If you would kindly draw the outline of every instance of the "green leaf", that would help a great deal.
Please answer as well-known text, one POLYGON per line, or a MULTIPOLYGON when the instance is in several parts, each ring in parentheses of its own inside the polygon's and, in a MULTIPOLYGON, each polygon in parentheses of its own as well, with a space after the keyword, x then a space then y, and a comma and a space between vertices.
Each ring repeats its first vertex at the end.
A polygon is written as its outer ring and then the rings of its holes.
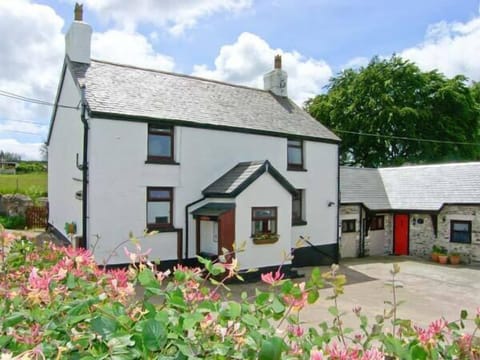
POLYGON ((271 307, 274 313, 279 314, 284 312, 285 311, 285 307, 281 301, 276 297, 275 297, 272 303, 271 307))
POLYGON ((167 339, 167 335, 165 327, 162 323, 154 319, 149 319, 143 324, 142 335, 143 341, 146 348, 151 351, 156 351, 161 349, 166 343, 167 339))
POLYGON ((410 355, 412 359, 419 360, 426 360, 428 356, 428 354, 426 350, 422 347, 419 345, 414 345, 410 350, 410 355))
POLYGON ((13 313, 13 314, 7 317, 3 320, 3 329, 5 329, 9 327, 12 327, 26 319, 24 315, 20 313, 13 313))
POLYGON ((76 284, 76 280, 75 276, 72 273, 68 273, 67 275, 66 284, 68 289, 70 290, 74 288, 75 288, 76 284))
POLYGON ((285 344, 282 339, 277 337, 274 337, 270 339, 263 341, 258 357, 259 360, 277 360, 281 359, 281 354, 285 347, 285 344))
POLYGON ((318 300, 319 296, 319 294, 318 290, 312 290, 308 292, 308 295, 307 300, 309 304, 313 304, 314 303, 318 300))
POLYGON ((94 332, 99 334, 103 337, 107 339, 109 339, 112 334, 117 330, 118 324, 116 320, 111 318, 102 316, 99 316, 92 319, 91 323, 91 327, 94 332))
POLYGON ((147 268, 144 268, 138 275, 138 279, 141 285, 145 287, 154 288, 158 288, 161 286, 155 277, 155 276, 151 270, 147 268))
POLYGON ((334 306, 330 306, 328 309, 328 311, 332 316, 337 317, 339 314, 338 308, 334 306))
POLYGON ((461 312, 460 316, 462 320, 466 320, 468 316, 468 312, 465 310, 461 310, 461 312))

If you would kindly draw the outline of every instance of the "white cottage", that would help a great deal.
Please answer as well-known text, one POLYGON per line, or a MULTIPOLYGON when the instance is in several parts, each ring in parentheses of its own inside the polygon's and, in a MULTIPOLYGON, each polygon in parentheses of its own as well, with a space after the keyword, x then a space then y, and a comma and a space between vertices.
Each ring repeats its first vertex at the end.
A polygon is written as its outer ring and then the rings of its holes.
POLYGON ((65 224, 76 224, 76 237, 82 246, 92 249, 98 263, 123 264, 129 261, 121 248, 131 232, 137 236, 146 230, 158 230, 158 234, 141 239, 143 249, 152 249, 151 258, 170 264, 195 258, 197 254, 218 255, 222 248, 232 249, 232 244, 246 242, 245 251, 237 254, 242 269, 274 266, 284 262, 284 252, 289 253, 301 236, 308 240, 295 250, 293 263, 298 266, 334 262, 338 255, 338 138, 287 97, 287 75, 281 68, 281 57, 276 57, 274 70, 265 75, 265 90, 183 75, 90 59, 91 28, 78 13, 66 36, 66 54, 48 139, 49 169, 49 225, 61 236, 68 237, 65 224))

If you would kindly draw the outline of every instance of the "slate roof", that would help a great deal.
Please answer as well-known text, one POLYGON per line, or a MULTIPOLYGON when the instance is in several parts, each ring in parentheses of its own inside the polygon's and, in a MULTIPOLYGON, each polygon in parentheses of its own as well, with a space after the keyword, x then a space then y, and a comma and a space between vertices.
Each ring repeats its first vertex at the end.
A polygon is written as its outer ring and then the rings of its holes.
POLYGON ((458 163, 434 165, 409 166, 374 169, 366 169, 342 167, 340 172, 341 198, 341 203, 363 203, 372 210, 438 210, 445 204, 480 204, 480 162, 473 162, 469 163, 458 163))
POLYGON ((261 133, 296 136, 335 142, 340 141, 337 136, 299 107, 290 99, 273 95, 268 91, 189 76, 95 60, 92 60, 90 66, 69 61, 69 68, 79 84, 86 86, 86 98, 93 117, 105 114, 121 116, 127 119, 134 117, 178 121, 191 126, 203 126, 238 129, 261 133))
POLYGON ((270 173, 285 189, 293 194, 297 190, 288 181, 272 166, 268 160, 263 161, 241 162, 228 171, 202 191, 203 195, 207 197, 235 197, 245 189, 259 177, 266 172, 270 173))
POLYGON ((208 203, 197 209, 192 212, 193 217, 194 216, 218 216, 230 210, 231 209, 235 208, 235 204, 233 203, 208 203))

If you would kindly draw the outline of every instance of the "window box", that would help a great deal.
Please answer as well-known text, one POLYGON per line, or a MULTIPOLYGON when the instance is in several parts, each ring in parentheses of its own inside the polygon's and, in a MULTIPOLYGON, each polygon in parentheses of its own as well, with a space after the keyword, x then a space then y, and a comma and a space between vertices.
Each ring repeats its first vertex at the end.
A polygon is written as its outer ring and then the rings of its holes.
POLYGON ((265 233, 263 234, 258 234, 254 235, 252 239, 254 244, 260 245, 261 244, 269 244, 276 243, 279 239, 280 235, 278 234, 271 234, 265 233))

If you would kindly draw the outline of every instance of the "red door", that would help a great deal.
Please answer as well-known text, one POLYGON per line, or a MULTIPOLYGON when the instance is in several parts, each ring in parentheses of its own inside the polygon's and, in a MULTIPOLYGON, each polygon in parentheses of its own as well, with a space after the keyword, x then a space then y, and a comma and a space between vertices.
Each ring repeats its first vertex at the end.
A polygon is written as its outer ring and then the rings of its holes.
POLYGON ((234 256, 233 251, 233 246, 235 239, 235 211, 236 210, 232 209, 227 212, 223 213, 219 218, 219 229, 218 233, 219 237, 218 246, 218 254, 221 255, 222 253, 222 248, 229 249, 227 250, 232 251, 232 256, 234 256))
POLYGON ((409 255, 409 214, 395 214, 394 217, 394 255, 409 255))

